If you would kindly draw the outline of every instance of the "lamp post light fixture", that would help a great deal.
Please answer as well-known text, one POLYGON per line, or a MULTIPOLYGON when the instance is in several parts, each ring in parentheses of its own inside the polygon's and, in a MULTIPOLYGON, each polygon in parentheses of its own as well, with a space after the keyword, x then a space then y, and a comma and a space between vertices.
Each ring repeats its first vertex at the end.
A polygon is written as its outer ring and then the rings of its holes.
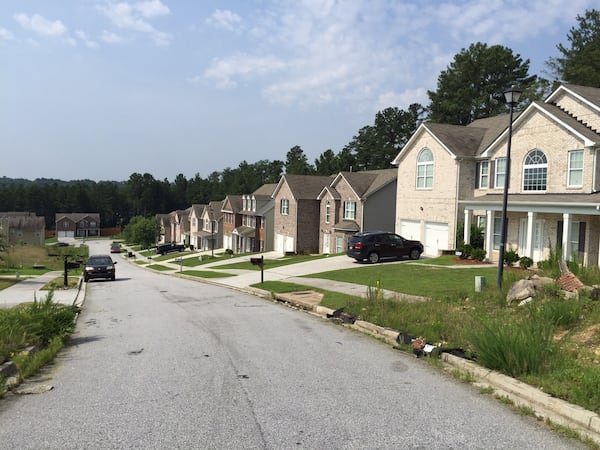
POLYGON ((209 211, 211 224, 211 257, 215 258, 214 257, 214 222, 213 211, 212 206, 209 211))
POLYGON ((498 265, 497 286, 499 290, 502 286, 505 250, 507 239, 507 209, 509 182, 510 177, 511 157, 512 126, 513 120, 513 114, 514 108, 518 103, 522 91, 513 86, 511 88, 504 92, 506 103, 509 107, 509 122, 507 148, 505 163, 505 173, 502 208, 502 215, 501 238, 498 260, 498 265))

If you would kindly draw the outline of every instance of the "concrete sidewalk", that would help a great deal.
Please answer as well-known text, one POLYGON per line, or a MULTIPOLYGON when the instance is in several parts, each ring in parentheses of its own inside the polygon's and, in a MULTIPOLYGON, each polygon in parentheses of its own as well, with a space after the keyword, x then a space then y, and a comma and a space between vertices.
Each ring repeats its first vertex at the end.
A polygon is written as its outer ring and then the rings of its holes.
MULTIPOLYGON (((46 284, 55 279, 63 276, 63 271, 52 271, 38 276, 32 276, 22 277, 21 281, 6 289, 0 290, 0 308, 10 308, 22 303, 32 302, 34 299, 41 300, 45 299, 50 291, 42 289, 46 284)), ((77 288, 63 289, 57 289, 53 291, 53 297, 55 302, 68 305, 80 304, 83 300, 85 293, 85 283, 80 279, 77 288)))

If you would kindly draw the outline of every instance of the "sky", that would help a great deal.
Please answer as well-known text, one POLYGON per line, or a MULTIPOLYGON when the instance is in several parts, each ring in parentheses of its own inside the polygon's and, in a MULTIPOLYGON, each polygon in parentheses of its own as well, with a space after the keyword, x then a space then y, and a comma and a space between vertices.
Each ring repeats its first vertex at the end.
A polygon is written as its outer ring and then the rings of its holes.
POLYGON ((149 173, 157 179, 173 181, 178 174, 191 178, 238 167, 241 162, 285 160, 287 152, 298 144, 312 164, 327 149, 339 152, 363 126, 374 124, 375 113, 389 107, 407 108, 412 103, 428 104, 427 90, 435 90, 439 73, 447 68, 455 55, 472 43, 502 44, 530 62, 530 73, 543 76, 547 59, 558 56, 557 43, 567 44, 569 28, 577 25, 576 17, 597 6, 597 0, 161 0, 120 1, 100 0, 2 0, 0 10, 0 177, 33 179, 50 177, 63 180, 126 181, 132 173, 149 173))

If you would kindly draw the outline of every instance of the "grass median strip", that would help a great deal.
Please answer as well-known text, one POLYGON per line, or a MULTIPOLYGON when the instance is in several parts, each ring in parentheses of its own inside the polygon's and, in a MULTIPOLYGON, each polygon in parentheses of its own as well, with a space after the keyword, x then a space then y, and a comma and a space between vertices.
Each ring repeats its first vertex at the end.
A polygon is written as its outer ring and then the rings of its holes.
POLYGON ((224 272, 211 271, 191 270, 185 270, 181 272, 177 272, 182 274, 202 278, 219 278, 235 276, 235 274, 228 273, 224 272))

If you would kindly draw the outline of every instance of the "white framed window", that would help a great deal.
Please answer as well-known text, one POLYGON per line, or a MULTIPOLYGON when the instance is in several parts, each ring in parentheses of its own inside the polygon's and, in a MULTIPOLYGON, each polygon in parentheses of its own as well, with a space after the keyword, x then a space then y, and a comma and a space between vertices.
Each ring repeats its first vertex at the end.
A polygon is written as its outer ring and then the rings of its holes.
POLYGON ((547 159, 543 151, 538 149, 534 149, 527 154, 525 158, 523 171, 523 191, 545 191, 547 183, 547 174, 548 168, 547 159))
POLYGON ((583 187, 583 150, 573 150, 568 153, 568 187, 583 187))
POLYGON ((356 202, 350 200, 345 202, 344 215, 344 219, 348 219, 355 220, 356 218, 356 202))
POLYGON ((331 206, 329 202, 327 202, 325 209, 325 221, 326 223, 330 223, 331 213, 331 206))
POLYGON ((431 189, 433 185, 433 176, 434 160, 432 151, 428 148, 423 148, 420 153, 417 160, 417 177, 416 181, 417 189, 431 189))
POLYGON ((489 178, 489 161, 481 161, 480 165, 479 182, 479 188, 488 188, 489 178))
POLYGON ((506 158, 497 158, 495 166, 495 188, 504 188, 506 172, 506 162, 507 162, 506 158))
POLYGON ((281 202, 280 209, 280 213, 283 215, 288 215, 289 213, 289 200, 287 199, 282 199, 281 202))
POLYGON ((486 216, 477 216, 477 220, 476 223, 477 227, 485 232, 487 223, 487 219, 486 216))
POLYGON ((252 197, 251 202, 251 209, 254 213, 256 210, 256 198, 254 197, 252 197))

